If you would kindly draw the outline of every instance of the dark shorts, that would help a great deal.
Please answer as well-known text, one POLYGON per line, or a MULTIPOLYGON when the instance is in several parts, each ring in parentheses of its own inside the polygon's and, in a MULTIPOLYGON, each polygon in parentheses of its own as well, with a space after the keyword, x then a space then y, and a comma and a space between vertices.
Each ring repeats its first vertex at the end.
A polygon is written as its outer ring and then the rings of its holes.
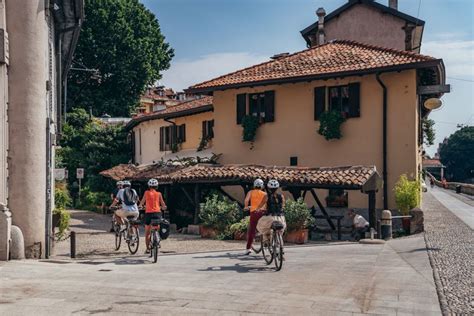
POLYGON ((152 219, 162 219, 162 213, 160 212, 155 212, 151 213, 145 213, 145 225, 150 225, 152 219))

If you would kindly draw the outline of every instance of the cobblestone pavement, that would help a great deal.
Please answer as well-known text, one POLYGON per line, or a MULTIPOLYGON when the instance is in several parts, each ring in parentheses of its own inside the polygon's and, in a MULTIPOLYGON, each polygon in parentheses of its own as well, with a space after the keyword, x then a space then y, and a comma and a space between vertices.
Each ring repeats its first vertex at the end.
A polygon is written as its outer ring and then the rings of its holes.
POLYGON ((425 216, 425 238, 436 283, 443 314, 466 314, 474 315, 474 308, 472 302, 472 268, 474 264, 472 248, 474 237, 473 231, 462 221, 448 209, 441 204, 430 192, 424 194, 423 203, 423 208, 425 216))

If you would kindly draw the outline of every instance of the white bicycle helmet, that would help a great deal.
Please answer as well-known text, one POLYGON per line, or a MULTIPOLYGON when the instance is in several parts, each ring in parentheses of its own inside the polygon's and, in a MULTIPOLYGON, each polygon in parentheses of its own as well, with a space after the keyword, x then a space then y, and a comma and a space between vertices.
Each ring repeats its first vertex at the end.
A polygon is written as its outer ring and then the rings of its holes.
POLYGON ((255 188, 259 188, 263 189, 264 187, 264 181, 261 179, 257 179, 253 182, 255 183, 253 184, 255 188))
POLYGON ((131 186, 131 182, 127 180, 123 180, 125 181, 122 181, 122 185, 125 187, 130 187, 131 186))
POLYGON ((272 179, 268 182, 267 187, 270 189, 278 189, 279 187, 280 186, 278 181, 274 179, 272 179))
POLYGON ((150 179, 148 182, 148 186, 151 187, 158 187, 158 180, 154 179, 150 179))
POLYGON ((123 181, 118 181, 116 184, 116 186, 122 186, 123 185, 123 181))

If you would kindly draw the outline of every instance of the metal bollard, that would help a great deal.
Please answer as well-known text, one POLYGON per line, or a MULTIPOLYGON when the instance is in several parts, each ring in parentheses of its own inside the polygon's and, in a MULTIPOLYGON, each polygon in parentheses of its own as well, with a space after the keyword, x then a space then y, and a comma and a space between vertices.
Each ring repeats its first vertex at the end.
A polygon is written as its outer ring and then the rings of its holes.
POLYGON ((76 258, 76 233, 75 231, 71 231, 70 236, 70 257, 72 258, 76 258))
POLYGON ((390 211, 391 210, 385 210, 382 212, 381 221, 381 229, 382 239, 387 240, 391 239, 392 237, 392 215, 390 211))

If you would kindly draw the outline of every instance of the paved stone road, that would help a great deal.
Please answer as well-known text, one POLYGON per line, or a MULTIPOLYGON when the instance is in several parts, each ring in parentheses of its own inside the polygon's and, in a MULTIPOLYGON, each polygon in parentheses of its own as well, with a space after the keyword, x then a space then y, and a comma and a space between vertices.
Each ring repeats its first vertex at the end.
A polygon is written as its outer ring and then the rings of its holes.
POLYGON ((241 256, 235 252, 216 252, 204 254, 171 255, 160 257, 157 264, 153 264, 144 256, 78 261, 20 261, 0 263, 0 315, 23 315, 106 314, 123 315, 132 313, 166 315, 212 314, 221 315, 257 314, 316 315, 357 315, 362 314, 409 315, 440 315, 440 309, 423 237, 417 236, 392 241, 382 245, 364 245, 354 243, 287 248, 285 265, 279 273, 266 266, 260 256, 241 256))
POLYGON ((474 264, 472 247, 474 240, 474 232, 461 218, 469 222, 467 211, 474 215, 474 207, 464 204, 460 209, 456 208, 462 203, 447 192, 441 192, 440 188, 424 194, 423 207, 425 214, 425 237, 436 280, 439 295, 444 314, 474 314, 474 308, 472 302, 472 268, 474 264), (459 217, 455 215, 445 205, 450 206, 459 217))

